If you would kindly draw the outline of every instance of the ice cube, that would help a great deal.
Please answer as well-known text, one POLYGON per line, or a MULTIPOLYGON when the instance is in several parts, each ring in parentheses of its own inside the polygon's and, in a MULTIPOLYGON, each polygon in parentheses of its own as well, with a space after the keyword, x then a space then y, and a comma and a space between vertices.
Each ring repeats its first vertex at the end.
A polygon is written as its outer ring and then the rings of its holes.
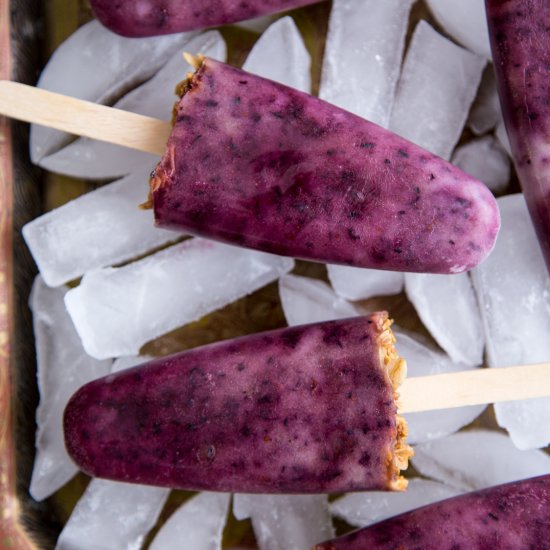
POLYGON ((24 226, 23 235, 46 283, 50 286, 57 286, 81 276, 89 270, 125 262, 157 247, 182 237, 179 233, 154 227, 152 212, 141 209, 137 206, 146 199, 148 191, 148 177, 153 165, 147 163, 128 176, 111 184, 101 187, 35 219, 24 226))
POLYGON ((39 275, 34 282, 29 303, 33 313, 33 324, 36 342, 38 387, 40 394, 40 401, 36 414, 37 427, 36 440, 36 454, 29 492, 35 500, 40 501, 54 493, 76 474, 77 468, 67 454, 65 449, 62 424, 63 411, 71 395, 84 383, 107 374, 111 365, 111 361, 97 361, 86 355, 69 316, 66 312, 63 299, 67 288, 50 289, 44 283, 39 275))
MULTIPOLYGON (((42 159, 39 164, 44 168, 51 171, 81 178, 96 179, 106 179, 125 175, 134 171, 136 165, 158 162, 157 156, 132 149, 86 138, 80 138, 58 151, 42 159)), ((176 85, 183 80, 187 72, 194 70, 183 58, 182 51, 178 49, 153 78, 128 93, 113 106, 117 108, 168 121, 171 119, 173 106, 177 99, 175 91, 176 85)), ((185 43, 185 51, 194 54, 202 54, 222 61, 226 60, 226 45, 218 31, 210 31, 193 38, 185 43)))
POLYGON ((478 87, 485 62, 483 58, 456 45, 439 34, 426 21, 420 21, 415 30, 406 57, 396 95, 390 123, 390 129, 442 158, 449 159, 452 151, 459 138, 478 87))
MULTIPOLYGON (((482 312, 487 343, 487 360, 490 368, 547 362, 550 357, 550 280, 522 194, 506 196, 498 199, 502 225, 494 250, 485 261, 472 271, 473 281, 482 312)), ((507 429, 513 441, 519 448, 524 449, 546 446, 550 441, 550 398, 495 404, 496 417, 500 426, 507 429)))
POLYGON ((460 43, 472 51, 477 53, 488 59, 492 58, 487 25, 484 0, 427 0, 428 7, 438 22, 448 34, 460 43))
POLYGON ((106 550, 110 548, 120 550, 139 550, 142 546, 146 535, 155 524, 169 494, 167 489, 123 483, 99 479, 93 479, 78 502, 57 541, 56 550, 106 550))
POLYGON ((509 186, 511 168, 509 155, 495 138, 489 135, 478 139, 473 140, 457 148, 454 153, 452 159, 453 164, 485 183, 494 193, 501 193, 509 186))
POLYGON ((349 300, 362 300, 370 298, 374 296, 399 294, 402 290, 404 285, 404 274, 400 272, 394 272, 379 270, 338 265, 328 264, 327 268, 329 280, 337 294, 349 300))
POLYGON ((422 475, 433 478, 464 491, 476 490, 495 485, 550 473, 550 456, 539 450, 522 451, 517 449, 508 436, 494 431, 484 430, 473 430, 455 434, 448 437, 415 446, 415 456, 412 460, 414 466, 422 475))
POLYGON ((468 273, 449 275, 406 273, 405 278, 405 287, 408 298, 413 304, 422 322, 437 342, 448 354, 454 362, 461 362, 467 365, 475 366, 482 365, 483 357, 484 341, 481 316, 477 301, 468 273))
POLYGON ((399 76, 409 13, 414 0, 333 0, 323 63, 323 68, 319 94, 321 98, 371 121, 384 126, 388 125, 397 80, 399 76))
POLYGON ((351 304, 344 299, 336 295, 328 285, 322 281, 310 278, 292 275, 285 275, 279 279, 279 290, 282 306, 287 322, 290 326, 335 319, 346 318, 359 315, 359 311, 351 304))
MULTIPOLYGON (((470 406, 443 410, 408 414, 404 415, 408 425, 408 442, 413 444, 445 436, 455 432, 472 421, 484 411, 485 405, 470 406)), ((407 362, 407 377, 425 376, 469 370, 471 366, 453 362, 446 354, 434 350, 417 335, 408 334, 398 327, 394 327, 394 332, 397 340, 396 345, 398 352, 407 362)))
POLYGON ((493 65, 489 63, 483 74, 476 98, 473 103, 468 119, 468 124, 475 134, 480 135, 490 131, 502 120, 502 114, 496 84, 496 80, 493 65))
POLYGON ((311 77, 310 73, 311 59, 303 41, 302 37, 292 18, 287 16, 280 19, 274 23, 266 30, 255 44, 248 56, 243 66, 244 70, 281 83, 307 93, 311 93, 311 77))
POLYGON ((462 491, 440 482, 414 478, 409 480, 409 484, 406 491, 402 492, 375 491, 360 493, 350 493, 332 502, 330 508, 333 515, 343 519, 351 525, 358 527, 364 527, 408 511, 460 494, 462 491))
POLYGON ((233 512, 236 518, 240 520, 250 518, 258 544, 260 550, 302 550, 322 541, 334 537, 334 533, 326 495, 264 495, 234 494, 233 512))
POLYGON ((178 550, 184 548, 195 550, 221 550, 222 536, 223 530, 226 522, 231 494, 203 492, 188 500, 177 510, 173 513, 166 523, 161 528, 149 547, 150 550, 178 550))
MULTIPOLYGON (((148 38, 126 38, 112 33, 95 20, 81 27, 56 49, 42 73, 37 85, 41 88, 78 98, 104 104, 112 104, 119 96, 132 87, 150 78, 177 50, 181 50, 191 37, 198 33, 193 32, 148 38)), ((61 147, 71 139, 69 135, 43 126, 32 125, 30 136, 30 152, 32 161, 36 163, 61 147)))
POLYGON ((273 281, 293 268, 294 263, 291 259, 196 238, 191 239, 121 268, 108 268, 87 272, 80 285, 67 293, 66 305, 87 352, 95 358, 135 355, 143 344, 169 331, 193 321, 242 297, 273 281))

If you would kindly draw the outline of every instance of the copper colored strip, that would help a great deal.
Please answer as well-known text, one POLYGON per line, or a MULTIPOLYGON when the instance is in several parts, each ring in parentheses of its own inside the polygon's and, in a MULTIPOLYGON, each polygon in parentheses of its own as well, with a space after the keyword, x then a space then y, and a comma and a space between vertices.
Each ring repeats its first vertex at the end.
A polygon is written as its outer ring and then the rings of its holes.
MULTIPOLYGON (((35 549, 36 547, 29 539, 19 522, 19 505, 15 491, 15 448, 13 433, 12 399, 14 395, 10 356, 13 338, 13 275, 12 252, 13 194, 12 147, 10 125, 7 119, 0 117, 0 548, 35 549)), ((10 14, 9 0, 0 0, 0 78, 9 79, 11 75, 10 14)))

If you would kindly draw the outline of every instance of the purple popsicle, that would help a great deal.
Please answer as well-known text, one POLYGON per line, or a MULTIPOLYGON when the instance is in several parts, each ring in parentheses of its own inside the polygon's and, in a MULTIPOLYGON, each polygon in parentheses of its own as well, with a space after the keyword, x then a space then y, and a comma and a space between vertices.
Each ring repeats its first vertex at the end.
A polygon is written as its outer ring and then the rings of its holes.
POLYGON ((512 550, 525 549, 542 550, 550 548, 550 475, 539 477, 506 484, 459 496, 402 514, 342 537, 316 545, 315 550, 449 550, 456 549, 479 550, 512 550))
POLYGON ((470 269, 482 261, 492 248, 500 225, 496 202, 486 186, 448 163, 387 130, 318 99, 219 62, 200 58, 197 72, 182 86, 183 96, 175 109, 175 123, 165 154, 152 176, 151 191, 156 224, 229 243, 279 254, 323 262, 408 272, 457 273, 470 269))
POLYGON ((550 273, 550 2, 546 0, 486 0, 487 16, 499 96, 516 169, 547 266, 550 273))
POLYGON ((205 28, 227 24, 284 11, 321 1, 321 0, 163 0, 91 0, 91 6, 97 18, 109 29, 119 34, 130 37, 140 37, 160 35, 205 28))
POLYGON ((386 313, 375 313, 370 316, 283 329, 210 345, 165 358, 94 381, 82 387, 71 399, 65 411, 64 424, 67 449, 77 464, 88 474, 115 480, 194 490, 233 491, 255 493, 319 493, 375 489, 379 490, 404 489, 407 481, 398 472, 406 467, 411 450, 404 442, 407 427, 397 412, 395 393, 406 368, 393 347, 394 340, 386 313))

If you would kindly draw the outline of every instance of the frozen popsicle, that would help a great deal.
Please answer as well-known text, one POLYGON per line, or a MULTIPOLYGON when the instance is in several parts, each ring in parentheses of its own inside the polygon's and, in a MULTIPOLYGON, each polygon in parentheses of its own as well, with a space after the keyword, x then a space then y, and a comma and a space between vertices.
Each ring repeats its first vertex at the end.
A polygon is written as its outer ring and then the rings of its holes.
POLYGON ((249 0, 245 2, 238 0, 209 0, 202 2, 186 0, 125 0, 114 2, 110 0, 91 0, 91 6, 96 17, 109 29, 124 36, 133 37, 141 37, 167 34, 228 24, 295 8, 321 1, 319 0, 249 0))
POLYGON ((197 71, 182 86, 182 97, 174 112, 175 123, 164 155, 151 179, 151 196, 157 226, 187 231, 228 243, 311 260, 398 271, 446 273, 462 272, 481 262, 492 248, 499 228, 499 216, 494 197, 484 185, 443 160, 380 127, 318 99, 208 58, 196 58, 197 71))
POLYGON ((316 545, 314 550, 355 550, 374 549, 378 550, 409 549, 436 550, 466 548, 470 550, 498 549, 503 550, 513 550, 523 548, 546 549, 550 540, 550 474, 461 495, 402 514, 342 537, 316 545))
POLYGON ((550 104, 548 100, 550 87, 550 3, 546 0, 486 0, 486 8, 499 96, 514 163, 547 266, 550 273, 550 104))
POLYGON ((363 317, 293 327, 214 344, 155 361, 95 381, 78 390, 66 408, 64 420, 66 447, 77 464, 88 474, 109 479, 185 489, 261 493, 322 493, 346 491, 404 489, 407 485, 399 470, 406 468, 411 449, 405 443, 406 425, 397 413, 396 392, 407 366, 397 354, 386 312, 363 317))

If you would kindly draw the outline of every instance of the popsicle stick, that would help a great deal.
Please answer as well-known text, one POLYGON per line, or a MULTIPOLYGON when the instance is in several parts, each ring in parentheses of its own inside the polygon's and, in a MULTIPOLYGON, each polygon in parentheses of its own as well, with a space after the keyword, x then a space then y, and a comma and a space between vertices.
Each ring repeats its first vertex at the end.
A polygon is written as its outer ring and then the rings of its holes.
POLYGON ((15 82, 3 80, 0 83, 0 114, 23 121, 42 125, 76 135, 83 136, 159 155, 163 155, 172 124, 168 122, 70 97, 15 82))
POLYGON ((400 405, 399 409, 400 413, 408 413, 451 408, 472 405, 546 397, 550 397, 550 363, 498 368, 473 369, 469 371, 405 379, 399 390, 400 397, 399 401, 400 405))

